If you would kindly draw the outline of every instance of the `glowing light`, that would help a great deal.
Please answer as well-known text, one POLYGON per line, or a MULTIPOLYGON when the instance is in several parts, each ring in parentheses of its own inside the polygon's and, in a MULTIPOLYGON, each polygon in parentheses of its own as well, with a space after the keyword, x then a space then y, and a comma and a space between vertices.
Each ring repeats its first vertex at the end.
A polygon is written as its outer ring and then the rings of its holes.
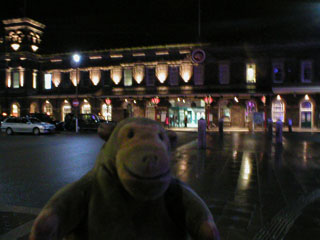
POLYGON ((2 116, 6 117, 4 116, 7 116, 7 113, 5 112, 3 112, 2 115, 2 116))
POLYGON ((183 103, 185 103, 185 99, 183 99, 183 103))
POLYGON ((69 103, 68 100, 64 100, 64 103, 68 104, 69 103))
POLYGON ((133 100, 133 103, 136 104, 137 103, 136 100, 133 100))
POLYGON ((55 87, 58 87, 60 85, 61 81, 61 73, 58 71, 53 71, 52 76, 52 81, 55 87))
POLYGON ((81 56, 78 54, 74 54, 73 56, 73 60, 74 62, 79 63, 81 59, 81 56))
POLYGON ((191 78, 193 72, 193 68, 192 64, 188 63, 184 63, 180 65, 180 75, 185 82, 188 82, 191 78))
POLYGON ((277 100, 280 101, 281 100, 281 96, 279 95, 277 95, 277 100))
POLYGON ((87 103, 88 102, 87 99, 84 99, 84 102, 87 103))
POLYGON ((44 101, 48 104, 50 103, 48 100, 44 101))
POLYGON ((304 98, 305 100, 309 100, 309 97, 307 93, 304 98))
POLYGON ((168 73, 168 65, 166 64, 160 64, 156 66, 156 75, 158 79, 161 83, 165 83, 163 82, 167 79, 168 73))
POLYGON ((22 68, 19 69, 20 77, 20 86, 23 87, 24 85, 24 69, 22 68))
POLYGON ((254 64, 247 64, 247 83, 256 83, 256 65, 254 64))
POLYGON ((70 73, 70 79, 73 85, 76 86, 79 84, 80 80, 80 71, 74 70, 73 69, 70 73))
POLYGON ((151 102, 156 105, 159 104, 160 100, 158 97, 155 97, 151 99, 151 102))
POLYGON ((100 81, 101 75, 101 71, 97 69, 93 70, 90 70, 90 76, 91 82, 92 82, 94 86, 97 86, 100 81))
POLYGON ((213 98, 210 96, 208 96, 204 98, 204 102, 209 105, 213 102, 213 98))
POLYGON ((180 102, 180 98, 177 98, 177 101, 180 102))
POLYGON ((10 69, 6 69, 6 84, 9 89, 11 86, 11 82, 12 84, 11 79, 11 70, 10 69))
POLYGON ((12 43, 14 44, 11 44, 11 46, 14 51, 16 51, 20 48, 20 44, 16 43, 12 43))
POLYGON ((133 69, 133 76, 136 82, 139 84, 141 83, 144 77, 144 66, 142 65, 137 65, 139 66, 135 66, 133 69))
POLYGON ((35 45, 31 45, 31 49, 35 52, 39 49, 39 47, 35 45))
POLYGON ((128 101, 126 98, 125 100, 126 104, 128 101))
POLYGON ((120 67, 114 67, 113 69, 112 67, 110 74, 111 74, 111 78, 116 85, 118 85, 120 82, 122 78, 122 68, 120 67))
POLYGON ((105 98, 105 102, 107 105, 111 105, 111 101, 108 97, 106 100, 105 98))
POLYGON ((234 97, 234 101, 238 103, 239 101, 237 97, 234 97))

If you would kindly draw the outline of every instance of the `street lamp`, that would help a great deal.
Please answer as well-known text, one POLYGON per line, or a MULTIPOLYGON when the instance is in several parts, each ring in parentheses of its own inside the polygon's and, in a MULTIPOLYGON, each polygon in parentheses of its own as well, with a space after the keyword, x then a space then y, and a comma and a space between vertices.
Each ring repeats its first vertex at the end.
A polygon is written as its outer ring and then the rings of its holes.
POLYGON ((81 58, 82 57, 78 54, 74 54, 72 58, 74 63, 74 65, 76 68, 76 82, 75 80, 76 86, 76 100, 78 101, 74 101, 77 103, 75 107, 76 107, 76 123, 75 130, 77 134, 78 132, 78 108, 79 104, 78 97, 78 84, 80 79, 78 79, 79 71, 79 66, 81 58))

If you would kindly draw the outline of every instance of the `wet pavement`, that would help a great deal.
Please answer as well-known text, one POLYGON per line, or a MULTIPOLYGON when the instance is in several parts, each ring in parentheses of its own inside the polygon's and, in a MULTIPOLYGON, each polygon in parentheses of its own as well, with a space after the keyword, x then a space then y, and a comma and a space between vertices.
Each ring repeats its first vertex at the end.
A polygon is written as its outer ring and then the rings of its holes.
MULTIPOLYGON (((320 133, 285 133, 283 139, 283 145, 276 145, 274 140, 267 137, 263 132, 255 133, 242 133, 236 132, 225 134, 222 139, 218 133, 211 133, 207 135, 207 147, 204 151, 197 148, 196 133, 179 133, 179 143, 173 155, 172 168, 173 174, 190 185, 205 201, 211 210, 220 231, 222 239, 301 239, 302 235, 304 240, 320 238, 320 202, 314 193, 310 203, 310 194, 320 187, 320 133), (282 227, 281 235, 278 225, 282 227)), ((55 136, 42 136, 38 138, 33 136, 0 136, 0 193, 0 239, 27 239, 27 234, 34 218, 40 209, 54 192, 62 186, 79 178, 93 166, 95 158, 103 142, 93 134, 69 135, 62 134, 55 136)))

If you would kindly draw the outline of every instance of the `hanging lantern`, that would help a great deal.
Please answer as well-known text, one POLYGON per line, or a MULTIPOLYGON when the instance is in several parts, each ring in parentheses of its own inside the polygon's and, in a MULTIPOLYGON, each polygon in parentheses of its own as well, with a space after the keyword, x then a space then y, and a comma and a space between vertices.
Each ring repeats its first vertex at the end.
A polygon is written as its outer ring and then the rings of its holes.
POLYGON ((204 99, 204 100, 207 105, 209 105, 213 102, 213 98, 210 96, 206 96, 204 99))
POLYGON ((168 73, 168 65, 166 64, 157 64, 155 72, 156 70, 156 76, 161 83, 165 83, 163 82, 167 79, 168 73))
POLYGON ((80 71, 76 70, 72 70, 70 73, 70 79, 73 85, 76 86, 79 84, 80 80, 80 71))
POLYGON ((193 65, 190 63, 182 63, 180 66, 180 75, 182 79, 186 82, 188 82, 190 80, 193 73, 193 65))
POLYGON ((111 74, 111 78, 116 85, 118 85, 120 82, 122 78, 122 68, 120 67, 114 67, 113 69, 112 67, 110 74, 111 74))
POLYGON ((263 95, 261 98, 261 101, 264 103, 262 104, 266 104, 266 96, 263 95))
POLYGON ((98 69, 93 69, 91 70, 90 71, 90 77, 91 81, 95 87, 96 86, 97 86, 100 81, 101 75, 101 71, 98 69))
POLYGON ((108 97, 107 99, 106 97, 105 102, 107 105, 111 105, 111 101, 108 97))
POLYGON ((61 73, 58 71, 53 71, 52 74, 52 81, 55 87, 58 87, 61 82, 61 73))
POLYGON ((144 77, 144 66, 142 65, 138 65, 134 67, 133 70, 133 76, 136 82, 139 84, 141 83, 144 77))
POLYGON ((155 97, 151 99, 151 102, 155 105, 159 104, 160 100, 159 97, 155 97))

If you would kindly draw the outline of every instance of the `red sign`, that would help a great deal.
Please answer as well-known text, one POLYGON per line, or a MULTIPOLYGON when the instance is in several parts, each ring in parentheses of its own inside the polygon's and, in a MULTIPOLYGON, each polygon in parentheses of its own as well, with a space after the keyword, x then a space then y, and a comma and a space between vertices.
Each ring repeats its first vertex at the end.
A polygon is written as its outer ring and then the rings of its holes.
POLYGON ((79 100, 78 99, 74 99, 72 100, 72 104, 74 107, 78 107, 79 105, 79 100))

